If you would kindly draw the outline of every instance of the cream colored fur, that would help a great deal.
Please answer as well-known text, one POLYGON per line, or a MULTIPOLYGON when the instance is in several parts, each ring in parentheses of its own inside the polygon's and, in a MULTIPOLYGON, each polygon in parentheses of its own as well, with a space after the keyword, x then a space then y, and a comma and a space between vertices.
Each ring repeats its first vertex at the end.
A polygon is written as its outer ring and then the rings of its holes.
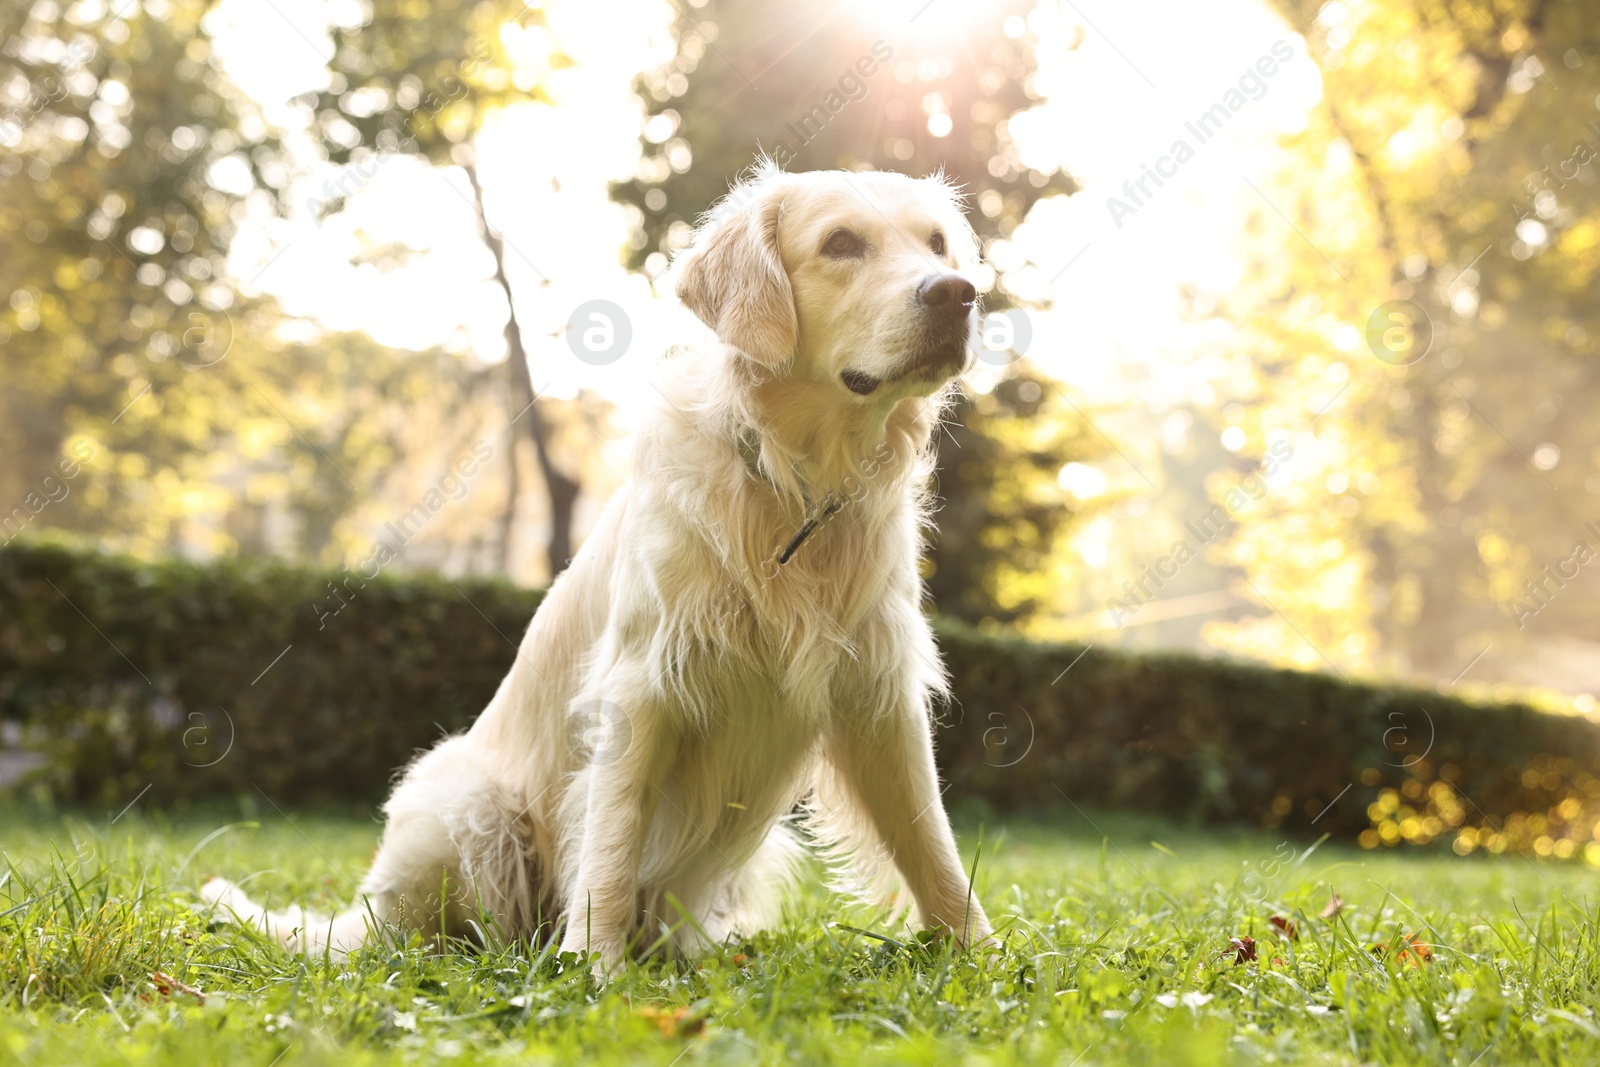
POLYGON ((687 950, 774 923, 806 838, 859 890, 915 905, 916 920, 971 944, 992 930, 961 863, 937 789, 929 705, 946 687, 917 576, 933 432, 950 381, 968 356, 960 338, 955 359, 929 357, 927 315, 916 294, 925 280, 976 265, 975 242, 952 193, 942 181, 881 173, 782 173, 766 167, 733 192, 678 260, 678 294, 718 338, 672 351, 662 365, 662 404, 637 438, 630 476, 532 621, 508 676, 470 731, 442 742, 407 768, 386 805, 383 842, 352 909, 335 917, 263 910, 227 881, 208 883, 204 896, 300 950, 346 952, 370 936, 369 921, 465 934, 482 909, 503 936, 536 936, 560 928, 562 949, 596 953, 601 971, 653 943, 687 950), (861 239, 861 254, 840 257, 824 251, 840 229, 861 239), (820 522, 786 565, 775 559, 808 518, 820 522), (841 383, 850 370, 880 382, 867 396, 841 383))

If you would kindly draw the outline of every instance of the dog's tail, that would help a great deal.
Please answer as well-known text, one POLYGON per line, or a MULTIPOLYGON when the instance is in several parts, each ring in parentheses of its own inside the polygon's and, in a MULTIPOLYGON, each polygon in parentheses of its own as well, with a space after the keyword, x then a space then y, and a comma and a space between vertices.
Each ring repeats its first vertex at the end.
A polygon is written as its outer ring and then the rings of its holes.
POLYGON ((251 899, 235 883, 215 877, 205 883, 200 890, 201 898, 223 918, 250 925, 292 950, 315 956, 327 953, 338 959, 360 947, 368 938, 373 919, 360 904, 334 916, 318 915, 296 905, 282 911, 269 911, 251 899))

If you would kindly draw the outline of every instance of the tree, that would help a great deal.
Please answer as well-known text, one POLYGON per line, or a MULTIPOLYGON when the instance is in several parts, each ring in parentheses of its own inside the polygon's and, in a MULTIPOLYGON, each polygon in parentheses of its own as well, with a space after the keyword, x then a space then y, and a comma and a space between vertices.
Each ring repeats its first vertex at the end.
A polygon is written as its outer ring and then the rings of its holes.
POLYGON ((125 531, 133 538, 165 538, 210 449, 209 431, 251 400, 225 359, 239 313, 230 287, 221 279, 235 211, 251 193, 273 195, 287 177, 281 150, 253 109, 217 71, 199 24, 205 4, 179 1, 158 17, 143 7, 126 14, 77 4, 57 19, 46 4, 0 14, 0 35, 6 42, 0 64, 0 146, 0 291, 10 295, 0 323, 5 449, 13 461, 0 475, 8 503, 34 491, 64 453, 90 455, 95 480, 39 521, 59 524, 66 519, 125 531))
POLYGON ((218 70, 201 23, 206 3, 100 9, 77 4, 58 20, 41 4, 6 24, 0 116, 0 292, 9 297, 0 316, 0 494, 0 542, 47 525, 85 531, 118 548, 144 553, 276 553, 334 561, 342 548, 371 541, 366 522, 386 491, 411 500, 393 472, 431 466, 482 418, 456 418, 450 434, 415 435, 416 426, 469 407, 473 381, 448 354, 398 352, 361 335, 307 335, 269 300, 241 300, 225 275, 225 261, 238 214, 251 197, 281 197, 289 176, 288 158, 261 117, 218 70))
POLYGON ((1319 4, 1289 1, 1278 6, 1305 37, 1324 78, 1324 103, 1292 148, 1291 176, 1267 191, 1306 236, 1301 239, 1264 210, 1257 282, 1236 296, 1232 313, 1249 331, 1259 384, 1253 428, 1285 427, 1303 438, 1301 479, 1272 500, 1272 515, 1236 538, 1231 553, 1280 613, 1215 632, 1230 646, 1320 666, 1324 659, 1453 678, 1487 645, 1525 652, 1532 618, 1546 635, 1593 633, 1600 617, 1592 599, 1570 594, 1559 572, 1579 541, 1600 550, 1600 538, 1584 525, 1600 513, 1600 431, 1587 416, 1600 399, 1600 308, 1593 285, 1600 259, 1600 200, 1593 161, 1600 153, 1600 129, 1591 120, 1600 74, 1591 58, 1600 4, 1519 0, 1499 3, 1319 4))
MULTIPOLYGON (((568 62, 550 43, 541 13, 516 0, 445 0, 420 6, 407 0, 370 0, 359 25, 333 27, 336 50, 329 62, 330 84, 310 101, 322 143, 331 162, 348 165, 357 190, 374 169, 395 154, 413 155, 435 166, 460 166, 469 180, 482 238, 495 263, 494 279, 507 300, 505 388, 508 421, 524 430, 531 441, 549 499, 551 523, 547 552, 551 578, 563 570, 572 555, 572 521, 580 483, 553 460, 551 416, 547 404, 535 396, 503 237, 491 224, 473 144, 491 114, 519 102, 549 100, 543 85, 545 73, 568 62), (505 42, 513 35, 522 45, 515 56, 505 42)), ((514 514, 522 483, 514 447, 508 451, 510 485, 501 522, 501 569, 506 569, 514 514)), ((346 196, 333 196, 323 210, 337 210, 346 196)))
POLYGON ((936 487, 939 502, 936 529, 923 568, 928 590, 941 613, 987 628, 1022 623, 1042 614, 1058 616, 1071 607, 1077 566, 1062 535, 1093 508, 1069 497, 1057 479, 1066 457, 1091 460, 1100 450, 1090 428, 1078 415, 1068 413, 1052 383, 1025 369, 1000 381, 988 393, 963 393, 946 420, 936 487))

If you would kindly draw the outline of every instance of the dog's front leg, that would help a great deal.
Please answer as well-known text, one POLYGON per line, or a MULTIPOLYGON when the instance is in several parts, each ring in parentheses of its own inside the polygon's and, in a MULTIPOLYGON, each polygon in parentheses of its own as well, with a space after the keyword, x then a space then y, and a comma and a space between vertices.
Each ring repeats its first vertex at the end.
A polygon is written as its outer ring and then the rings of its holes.
POLYGON ((586 956, 598 952, 597 976, 620 969, 638 913, 638 874, 645 833, 649 825, 669 752, 655 717, 632 713, 626 716, 625 741, 619 753, 614 741, 596 751, 588 768, 576 869, 564 907, 566 928, 559 950, 586 956))
POLYGON ((862 722, 845 722, 835 728, 830 756, 845 785, 873 823, 917 903, 925 924, 954 936, 963 947, 988 939, 993 930, 963 868, 938 787, 929 720, 919 702, 908 701, 887 715, 862 722))

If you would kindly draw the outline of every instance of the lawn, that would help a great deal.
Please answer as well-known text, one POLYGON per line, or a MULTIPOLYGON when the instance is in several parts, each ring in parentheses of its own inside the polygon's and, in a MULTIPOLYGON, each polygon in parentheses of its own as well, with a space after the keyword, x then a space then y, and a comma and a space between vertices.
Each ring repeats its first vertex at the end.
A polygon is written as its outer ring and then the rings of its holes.
POLYGON ((899 936, 871 913, 811 890, 780 930, 697 961, 640 963, 607 987, 525 945, 438 954, 420 941, 370 948, 348 961, 303 960, 198 912, 195 891, 208 874, 226 874, 279 901, 289 896, 329 908, 347 899, 380 829, 366 816, 247 810, 167 818, 135 809, 115 818, 0 807, 0 1062, 133 1065, 416 1062, 576 1063, 1110 1064, 1261 1062, 1475 1064, 1600 1062, 1600 931, 1589 868, 1515 858, 1366 852, 1257 834, 1203 832, 1127 817, 1072 811, 1028 820, 960 819, 964 854, 977 857, 977 886, 1006 939, 1003 954, 983 960, 899 936), (1335 892, 1344 902, 1337 916, 1322 918, 1335 892), (1272 918, 1285 919, 1297 936, 1284 938, 1272 918))

